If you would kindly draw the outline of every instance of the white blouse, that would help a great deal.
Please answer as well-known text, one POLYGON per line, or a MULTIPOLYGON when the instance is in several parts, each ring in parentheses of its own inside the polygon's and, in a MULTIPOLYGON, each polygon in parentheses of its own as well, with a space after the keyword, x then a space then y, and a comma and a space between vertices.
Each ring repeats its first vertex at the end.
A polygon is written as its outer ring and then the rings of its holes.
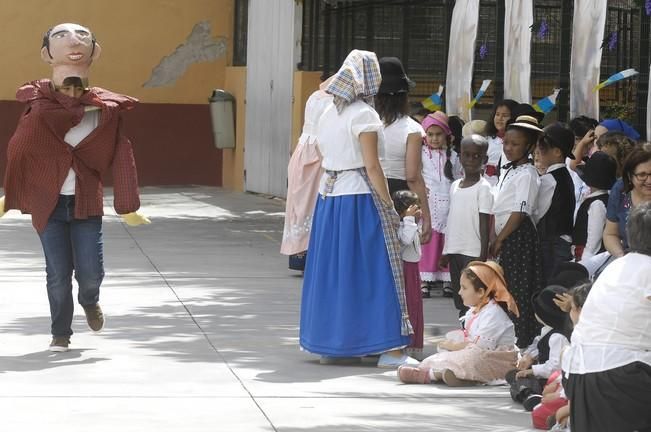
POLYGON ((606 371, 638 361, 651 365, 651 256, 635 253, 631 253, 617 259, 606 267, 594 284, 582 309, 579 321, 574 330, 571 339, 571 346, 563 357, 563 370, 570 373, 582 374, 606 371))
POLYGON ((516 342, 514 326, 512 322, 506 313, 496 302, 491 300, 488 304, 481 309, 479 313, 475 314, 474 307, 469 309, 464 318, 465 326, 466 340, 475 344, 482 348, 489 350, 494 350, 500 347, 507 347, 512 348, 516 342))
MULTIPOLYGON (((84 114, 80 123, 68 130, 68 131, 64 137, 64 141, 71 146, 75 147, 89 135, 98 126, 100 118, 100 110, 96 109, 89 109, 84 114)), ((76 175, 73 169, 71 167, 61 189, 60 194, 65 195, 75 195, 76 189, 76 175)))
MULTIPOLYGON (((561 356, 564 350, 569 344, 568 340, 563 334, 553 333, 548 340, 549 350, 549 355, 548 359, 545 363, 532 365, 532 370, 535 377, 542 378, 548 378, 552 373, 561 369, 561 356)), ((541 338, 547 335, 553 328, 546 326, 541 329, 540 335, 535 337, 531 345, 523 352, 533 358, 537 358, 539 354, 537 346, 541 338)))
POLYGON ((410 134, 418 134, 422 137, 426 135, 421 125, 408 116, 404 116, 384 128, 385 147, 386 147, 385 157, 381 164, 387 178, 406 180, 405 166, 407 146, 407 139, 410 134))
POLYGON ((500 234, 512 212, 521 212, 531 216, 533 211, 536 207, 536 202, 540 183, 539 176, 534 166, 530 163, 526 163, 513 168, 506 169, 503 177, 493 190, 494 196, 493 214, 495 215, 495 230, 496 234, 500 234))
POLYGON ((317 136, 317 130, 318 122, 325 109, 332 104, 333 96, 322 90, 318 90, 311 94, 306 103, 305 110, 305 117, 301 136, 299 137, 298 144, 306 144, 310 145, 315 143, 317 136))
MULTIPOLYGON (((317 129, 318 147, 323 157, 322 166, 325 170, 338 171, 333 190, 327 194, 331 196, 370 193, 370 190, 362 177, 355 171, 350 171, 364 166, 359 135, 365 132, 376 132, 378 136, 378 155, 380 159, 384 158, 384 144, 383 125, 376 111, 371 106, 359 100, 350 104, 339 114, 336 109, 335 105, 331 103, 319 119, 317 129)), ((325 172, 321 179, 320 193, 324 194, 326 190, 326 184, 329 174, 325 172)))
MULTIPOLYGON (((444 232, 446 228, 449 210, 450 192, 452 181, 445 176, 444 170, 447 160, 447 155, 445 150, 441 149, 432 149, 423 143, 422 150, 422 173, 427 192, 428 201, 431 218, 432 229, 438 232, 444 232)), ((459 163, 457 153, 452 150, 450 160, 453 167, 453 178, 454 176, 454 166, 459 163)))

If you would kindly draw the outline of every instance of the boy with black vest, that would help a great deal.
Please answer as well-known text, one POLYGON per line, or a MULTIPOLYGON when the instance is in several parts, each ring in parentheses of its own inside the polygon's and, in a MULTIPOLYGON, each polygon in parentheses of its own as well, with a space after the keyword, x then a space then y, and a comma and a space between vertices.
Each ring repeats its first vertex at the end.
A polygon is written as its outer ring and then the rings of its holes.
POLYGON ((574 254, 577 261, 588 259, 595 255, 605 251, 602 239, 606 220, 606 214, 609 192, 616 180, 617 165, 615 160, 606 153, 599 151, 593 154, 587 161, 583 170, 582 180, 590 187, 590 193, 580 205, 576 215, 573 237, 575 248, 574 254))
POLYGON ((567 158, 574 159, 572 152, 574 141, 574 134, 568 127, 558 122, 544 128, 544 134, 539 141, 537 149, 543 166, 547 166, 547 171, 541 178, 537 208, 535 214, 538 221, 536 226, 541 244, 543 276, 546 280, 556 274, 559 263, 572 261, 571 249, 575 206, 576 202, 573 182, 565 163, 567 158))

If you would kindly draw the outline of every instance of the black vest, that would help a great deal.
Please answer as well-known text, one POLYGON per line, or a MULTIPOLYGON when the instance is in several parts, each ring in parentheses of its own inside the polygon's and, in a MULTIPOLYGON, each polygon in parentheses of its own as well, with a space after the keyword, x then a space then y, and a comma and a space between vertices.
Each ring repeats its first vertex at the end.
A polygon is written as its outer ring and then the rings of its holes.
MULTIPOLYGON (((577 212, 573 235, 573 244, 579 246, 585 246, 587 242, 588 230, 588 211, 592 203, 598 200, 603 202, 606 207, 607 207, 609 196, 607 192, 602 193, 604 194, 588 198, 582 203, 577 212)), ((599 253, 604 252, 605 248, 602 241, 599 253)))
POLYGON ((574 185, 568 170, 564 167, 554 170, 550 173, 554 178, 556 182, 553 195, 549 209, 538 223, 537 228, 541 239, 548 239, 558 237, 562 235, 572 235, 573 231, 574 213, 576 202, 574 191, 574 185))
POLYGON ((549 341, 552 335, 556 333, 563 335, 569 338, 563 331, 552 329, 545 336, 541 338, 537 344, 538 354, 537 363, 542 364, 546 363, 549 359, 550 351, 549 341))

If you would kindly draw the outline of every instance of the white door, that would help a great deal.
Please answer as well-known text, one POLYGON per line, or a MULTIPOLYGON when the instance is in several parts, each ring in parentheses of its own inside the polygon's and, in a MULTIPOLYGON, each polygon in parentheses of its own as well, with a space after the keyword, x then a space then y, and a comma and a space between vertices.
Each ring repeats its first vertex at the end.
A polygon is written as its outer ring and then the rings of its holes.
POLYGON ((285 196, 287 187, 287 167, 291 145, 293 76, 296 63, 297 39, 300 28, 296 29, 295 17, 302 12, 294 0, 249 0, 248 19, 245 146, 244 160, 246 173, 244 188, 248 191, 271 194, 278 196, 285 196))

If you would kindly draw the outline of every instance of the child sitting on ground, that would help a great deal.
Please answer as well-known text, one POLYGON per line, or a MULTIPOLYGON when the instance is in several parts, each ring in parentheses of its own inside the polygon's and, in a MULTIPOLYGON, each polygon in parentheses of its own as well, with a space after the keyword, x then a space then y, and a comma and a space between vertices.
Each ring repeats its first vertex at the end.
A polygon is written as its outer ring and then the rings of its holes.
POLYGON ((409 190, 398 190, 392 196, 395 208, 400 216, 401 222, 397 233, 401 244, 401 255, 403 262, 405 285, 405 293, 410 323, 413 329, 412 342, 407 348, 408 354, 418 356, 422 353, 424 333, 424 322, 422 296, 420 286, 421 282, 418 264, 421 257, 420 230, 417 223, 420 218, 421 212, 419 199, 417 194, 409 190))
MULTIPOLYGON (((535 428, 547 430, 555 425, 558 428, 567 426, 569 415, 569 407, 562 383, 562 371, 555 371, 549 378, 540 398, 540 403, 533 408, 532 415, 532 421, 535 428)), ((565 301, 561 303, 556 302, 566 313, 567 311, 574 326, 578 323, 582 307, 586 300, 592 283, 586 283, 573 288, 569 293, 562 297, 565 301)), ((536 400, 532 396, 529 401, 532 403, 536 400)))
POLYGON ((543 388, 552 373, 561 369, 561 354, 564 348, 568 345, 571 332, 567 314, 553 301, 558 297, 568 292, 564 287, 551 285, 533 296, 532 302, 536 319, 543 325, 540 335, 536 337, 517 364, 517 369, 509 372, 506 376, 506 380, 511 386, 510 392, 513 400, 522 403, 527 411, 531 411, 540 401, 543 388))
POLYGON ((464 302, 470 309, 465 316, 465 330, 448 333, 448 338, 439 344, 439 352, 425 359, 418 367, 402 366, 398 369, 398 377, 403 383, 425 384, 435 381, 441 381, 450 386, 465 386, 487 383, 504 378, 506 372, 515 365, 517 358, 514 327, 503 307, 517 316, 519 312, 515 301, 507 290, 502 268, 494 261, 485 262, 473 261, 462 271, 460 295, 464 302))

